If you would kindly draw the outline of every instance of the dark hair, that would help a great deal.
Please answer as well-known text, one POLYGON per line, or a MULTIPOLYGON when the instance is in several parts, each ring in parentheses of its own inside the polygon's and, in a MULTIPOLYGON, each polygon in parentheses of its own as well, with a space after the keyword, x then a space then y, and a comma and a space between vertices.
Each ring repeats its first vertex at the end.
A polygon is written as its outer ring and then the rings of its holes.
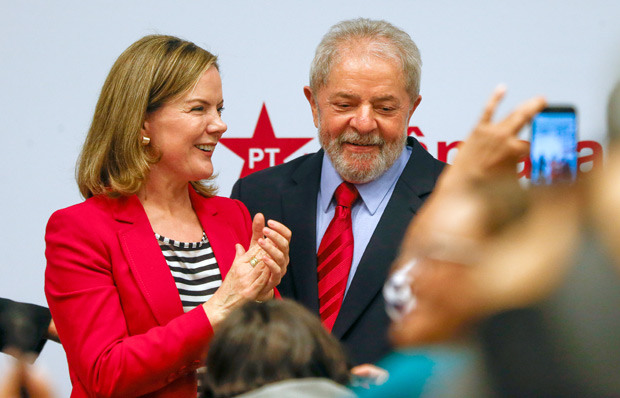
POLYGON ((207 359, 207 371, 203 379, 203 398, 213 397, 217 398, 237 395, 276 381, 298 378, 321 377, 330 379, 344 385, 349 382, 349 371, 344 352, 339 342, 323 328, 318 318, 300 305, 290 300, 272 300, 264 303, 249 302, 234 311, 221 323, 211 342, 207 359))

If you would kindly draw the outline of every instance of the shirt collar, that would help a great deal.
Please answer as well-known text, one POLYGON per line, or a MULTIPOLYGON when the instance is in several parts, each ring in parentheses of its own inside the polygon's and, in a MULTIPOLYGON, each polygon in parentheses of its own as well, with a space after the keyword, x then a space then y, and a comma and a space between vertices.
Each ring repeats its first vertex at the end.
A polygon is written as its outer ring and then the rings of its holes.
MULTIPOLYGON (((370 213, 374 215, 382 201, 399 178, 407 163, 412 151, 411 147, 405 146, 401 154, 390 168, 384 173, 376 179, 364 184, 355 184, 363 202, 370 213)), ((335 169, 327 153, 323 157, 320 183, 319 204, 319 209, 326 214, 332 200, 336 188, 344 181, 335 169)))

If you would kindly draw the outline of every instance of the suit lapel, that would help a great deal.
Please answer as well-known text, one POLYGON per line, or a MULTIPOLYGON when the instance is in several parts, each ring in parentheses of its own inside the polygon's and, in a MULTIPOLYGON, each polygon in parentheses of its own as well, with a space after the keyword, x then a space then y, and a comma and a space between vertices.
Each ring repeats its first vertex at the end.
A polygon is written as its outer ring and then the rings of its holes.
POLYGON ((168 266, 165 260, 143 207, 136 195, 118 199, 109 199, 113 204, 114 216, 121 226, 118 235, 122 249, 143 295, 149 304, 154 315, 160 325, 164 325, 176 317, 182 314, 183 310, 178 291, 168 266))
POLYGON ((412 154, 396 185, 388 204, 361 259, 334 326, 332 332, 336 337, 341 338, 381 291, 392 263, 395 259, 407 227, 412 217, 422 205, 425 197, 432 191, 436 177, 435 172, 437 161, 415 140, 410 137, 408 144, 413 146, 412 154))
POLYGON ((290 186, 282 191, 283 224, 293 228, 290 250, 290 263, 287 273, 292 278, 295 295, 295 299, 317 314, 319 310, 318 293, 316 246, 316 209, 320 175, 323 156, 322 149, 302 163, 292 175, 292 181, 290 186))

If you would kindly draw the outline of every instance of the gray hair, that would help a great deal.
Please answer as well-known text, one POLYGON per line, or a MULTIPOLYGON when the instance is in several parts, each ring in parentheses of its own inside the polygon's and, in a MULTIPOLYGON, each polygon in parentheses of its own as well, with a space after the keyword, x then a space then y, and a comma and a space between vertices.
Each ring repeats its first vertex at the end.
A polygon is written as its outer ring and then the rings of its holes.
POLYGON ((418 48, 411 38, 407 33, 388 22, 381 20, 374 20, 363 18, 342 21, 331 27, 318 46, 310 70, 310 87, 315 94, 320 88, 326 85, 332 66, 340 60, 343 50, 351 49, 353 43, 366 43, 370 54, 384 58, 394 59, 401 65, 404 74, 406 89, 412 101, 416 100, 419 94, 422 62, 418 48))

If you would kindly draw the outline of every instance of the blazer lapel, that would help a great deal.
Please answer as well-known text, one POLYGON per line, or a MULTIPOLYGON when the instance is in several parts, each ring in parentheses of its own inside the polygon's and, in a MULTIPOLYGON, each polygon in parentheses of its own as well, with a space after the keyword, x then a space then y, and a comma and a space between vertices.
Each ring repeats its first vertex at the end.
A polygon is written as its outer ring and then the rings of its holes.
POLYGON ((136 195, 118 199, 108 199, 115 204, 113 209, 116 220, 120 223, 125 225, 120 228, 118 235, 122 249, 143 295, 149 304, 154 315, 160 325, 165 325, 171 320, 184 313, 178 292, 169 268, 164 258, 144 209, 136 195))
POLYGON ((316 250, 316 205, 323 154, 321 150, 301 164, 292 175, 292 183, 288 188, 283 190, 281 198, 283 213, 283 223, 292 228, 292 236, 290 250, 290 262, 287 273, 292 278, 295 295, 295 299, 317 314, 319 311, 316 250))
POLYGON ((412 154, 396 185, 388 204, 361 259, 334 326, 332 332, 336 337, 341 338, 381 291, 390 269, 392 263, 395 259, 399 249, 401 241, 412 217, 422 205, 426 197, 432 190, 436 179, 442 169, 437 170, 437 161, 415 140, 410 137, 408 144, 413 146, 412 154))
POLYGON ((223 279, 224 279, 231 266, 235 256, 234 244, 237 240, 233 234, 231 228, 226 224, 228 223, 225 213, 219 211, 213 199, 203 197, 194 190, 193 187, 189 186, 190 197, 195 211, 206 234, 215 256, 223 279))

